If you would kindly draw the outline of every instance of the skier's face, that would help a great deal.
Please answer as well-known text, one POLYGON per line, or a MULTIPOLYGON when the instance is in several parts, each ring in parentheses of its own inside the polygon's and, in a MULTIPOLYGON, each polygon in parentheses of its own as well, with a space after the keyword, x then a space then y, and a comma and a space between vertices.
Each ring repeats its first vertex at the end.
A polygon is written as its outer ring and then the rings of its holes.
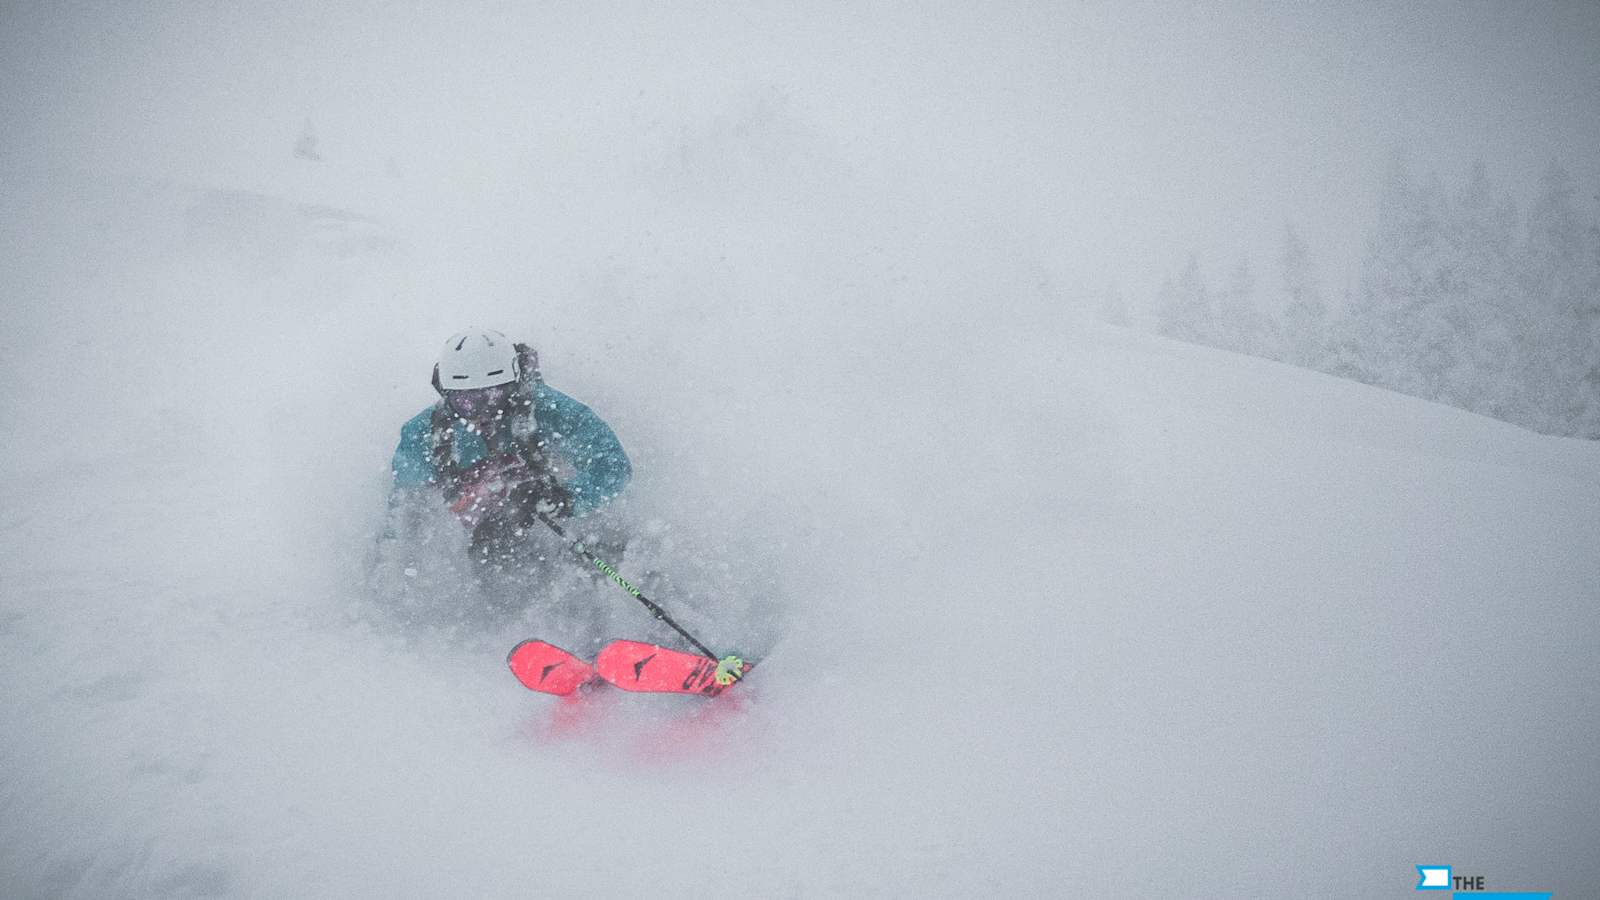
POLYGON ((462 390, 446 390, 444 394, 446 402, 455 413, 462 418, 473 421, 488 421, 498 417, 508 409, 515 389, 514 383, 482 388, 462 390))

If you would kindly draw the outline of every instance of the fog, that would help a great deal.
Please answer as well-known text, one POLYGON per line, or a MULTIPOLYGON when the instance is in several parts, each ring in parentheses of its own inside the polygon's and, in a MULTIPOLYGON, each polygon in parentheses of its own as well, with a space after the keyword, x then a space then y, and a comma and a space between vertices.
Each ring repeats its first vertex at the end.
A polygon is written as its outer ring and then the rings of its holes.
MULTIPOLYGON (((81 167, 286 191, 287 152, 309 119, 328 165, 377 176, 362 204, 424 203, 458 234, 510 215, 587 228, 588 186, 636 177, 686 136, 780 111, 783 132, 754 137, 749 168, 777 165, 785 154, 815 154, 893 192, 936 192, 948 216, 1002 223, 1068 293, 1097 291, 1110 282, 1143 297, 1191 251, 1221 266, 1242 255, 1272 260, 1285 221, 1297 222, 1338 288, 1354 269, 1384 165, 1398 151, 1420 166, 1455 174, 1481 158, 1500 179, 1525 183, 1556 159, 1592 191, 1600 179, 1592 148, 1600 143, 1600 9, 1579 3, 1244 4, 1175 8, 1170 4, 835 4, 613 4, 598 12, 545 4, 340 5, 287 3, 246 10, 141 3, 74 6, 9 4, 5 12, 1 152, 10 170, 81 167)), ((496 264, 454 268, 463 294, 495 289, 496 264)), ((710 189, 737 189, 740 171, 702 171, 710 189)))

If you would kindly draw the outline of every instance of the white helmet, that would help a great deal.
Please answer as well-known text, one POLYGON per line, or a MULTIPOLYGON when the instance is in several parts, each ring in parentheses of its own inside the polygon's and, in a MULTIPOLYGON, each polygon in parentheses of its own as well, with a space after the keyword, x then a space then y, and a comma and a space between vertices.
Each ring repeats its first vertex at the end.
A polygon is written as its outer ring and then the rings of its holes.
POLYGON ((473 329, 452 335, 441 352, 435 378, 437 387, 442 390, 461 390, 490 387, 515 382, 520 376, 517 351, 512 341, 498 331, 482 329, 473 329))

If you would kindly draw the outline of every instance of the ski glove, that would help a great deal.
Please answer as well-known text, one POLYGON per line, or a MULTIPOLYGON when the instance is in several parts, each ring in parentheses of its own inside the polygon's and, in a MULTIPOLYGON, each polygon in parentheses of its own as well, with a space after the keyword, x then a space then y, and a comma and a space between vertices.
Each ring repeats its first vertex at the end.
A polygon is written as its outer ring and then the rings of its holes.
POLYGON ((458 493, 450 499, 449 509, 469 528, 475 527, 486 518, 504 509, 515 488, 529 476, 528 466, 521 459, 509 456, 484 459, 462 474, 458 493))
POLYGON ((741 658, 733 654, 718 661, 714 675, 714 679, 717 684, 726 687, 743 676, 746 666, 741 658))
POLYGON ((526 524, 531 524, 539 513, 554 519, 562 519, 570 516, 572 509, 572 493, 552 477, 547 476, 517 486, 514 490, 512 500, 522 512, 526 524))

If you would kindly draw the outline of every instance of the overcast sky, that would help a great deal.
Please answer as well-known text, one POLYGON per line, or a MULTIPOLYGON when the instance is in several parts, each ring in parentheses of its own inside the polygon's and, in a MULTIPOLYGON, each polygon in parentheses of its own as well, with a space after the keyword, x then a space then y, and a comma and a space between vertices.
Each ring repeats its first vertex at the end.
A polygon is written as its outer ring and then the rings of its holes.
POLYGON ((0 157, 7 180, 49 165, 168 176, 273 190, 261 173, 281 164, 308 118, 330 163, 488 194, 532 171, 607 174, 634 166, 631 148, 694 132, 706 118, 782 115, 763 140, 790 140, 864 178, 905 178, 904 189, 951 197, 954 209, 1006 223, 1077 292, 1115 281, 1140 298, 1192 250, 1216 273, 1247 252, 1269 284, 1283 222, 1298 222, 1336 290, 1357 260, 1378 177, 1395 151, 1452 177, 1482 157, 1493 175, 1521 191, 1551 158, 1570 167, 1591 199, 1600 187, 1600 3, 1405 3, 581 4, 264 4, 250 11, 196 3, 5 4, 0 20, 0 157))

